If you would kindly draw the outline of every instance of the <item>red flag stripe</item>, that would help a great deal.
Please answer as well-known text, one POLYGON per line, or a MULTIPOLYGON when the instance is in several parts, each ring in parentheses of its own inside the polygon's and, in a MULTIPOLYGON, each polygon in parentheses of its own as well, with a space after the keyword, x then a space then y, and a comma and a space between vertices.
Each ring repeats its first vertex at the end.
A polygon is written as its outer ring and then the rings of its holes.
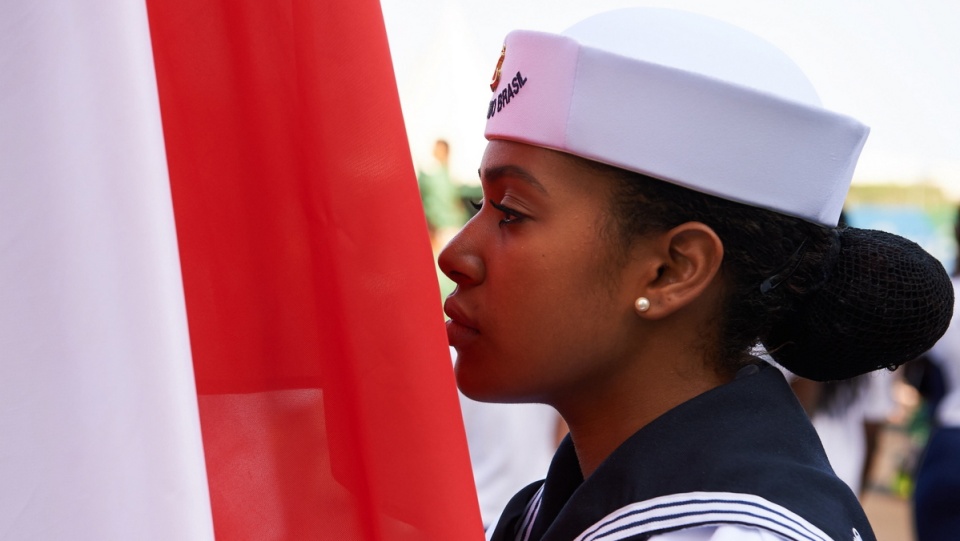
POLYGON ((481 529, 437 297, 437 286, 401 117, 379 5, 375 0, 328 2, 184 2, 148 0, 148 6, 179 243, 216 534, 220 539, 480 539, 481 529))

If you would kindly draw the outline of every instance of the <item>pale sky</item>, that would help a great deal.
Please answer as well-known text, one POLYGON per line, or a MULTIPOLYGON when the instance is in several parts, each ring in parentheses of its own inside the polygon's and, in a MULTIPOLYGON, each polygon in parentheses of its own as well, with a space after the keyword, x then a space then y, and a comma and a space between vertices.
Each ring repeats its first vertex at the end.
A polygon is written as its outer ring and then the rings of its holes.
POLYGON ((639 5, 685 9, 722 19, 754 32, 784 50, 804 70, 817 89, 826 108, 855 117, 872 128, 853 182, 897 181, 908 182, 935 181, 960 200, 960 30, 960 3, 952 0, 689 0, 629 2, 622 0, 381 0, 405 117, 415 162, 426 163, 433 140, 441 136, 451 141, 451 160, 455 175, 473 181, 485 141, 482 135, 490 89, 488 85, 506 32, 518 28, 557 32, 590 15, 613 8, 639 5))

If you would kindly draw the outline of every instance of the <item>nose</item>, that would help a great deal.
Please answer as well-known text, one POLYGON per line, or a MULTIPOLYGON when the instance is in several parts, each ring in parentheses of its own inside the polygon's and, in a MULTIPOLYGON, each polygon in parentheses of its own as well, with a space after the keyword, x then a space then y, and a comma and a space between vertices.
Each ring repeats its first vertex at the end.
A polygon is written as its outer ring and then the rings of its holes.
POLYGON ((483 261, 480 255, 480 244, 476 229, 476 216, 464 226, 442 250, 438 257, 438 265, 444 274, 457 284, 458 288, 479 284, 483 281, 485 272, 483 261))

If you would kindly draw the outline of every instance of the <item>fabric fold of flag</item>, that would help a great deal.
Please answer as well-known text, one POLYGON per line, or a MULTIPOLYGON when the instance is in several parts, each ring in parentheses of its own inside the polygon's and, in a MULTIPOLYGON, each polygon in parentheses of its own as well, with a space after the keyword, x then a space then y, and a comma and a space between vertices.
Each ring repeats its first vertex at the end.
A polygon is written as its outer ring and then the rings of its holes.
POLYGON ((379 4, 375 1, 187 2, 148 0, 200 406, 216 533, 221 538, 464 540, 482 534, 437 294, 438 288, 404 128, 379 4))

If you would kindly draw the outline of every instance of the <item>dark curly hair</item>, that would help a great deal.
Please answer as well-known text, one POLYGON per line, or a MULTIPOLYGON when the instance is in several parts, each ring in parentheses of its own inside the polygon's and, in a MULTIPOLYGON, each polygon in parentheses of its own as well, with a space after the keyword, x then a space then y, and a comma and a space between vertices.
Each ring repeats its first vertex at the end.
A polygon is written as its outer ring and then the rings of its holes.
POLYGON ((700 222, 712 228, 724 244, 724 257, 720 271, 725 290, 718 317, 718 340, 708 340, 707 354, 719 371, 729 374, 756 359, 755 354, 766 352, 796 374, 820 381, 843 379, 880 368, 897 366, 922 354, 944 333, 953 310, 953 288, 941 264, 914 243, 888 233, 845 228, 829 228, 787 215, 716 197, 644 175, 574 157, 588 168, 609 175, 614 181, 610 216, 605 230, 621 248, 619 257, 626 257, 627 248, 645 234, 665 231, 688 221, 700 222))

